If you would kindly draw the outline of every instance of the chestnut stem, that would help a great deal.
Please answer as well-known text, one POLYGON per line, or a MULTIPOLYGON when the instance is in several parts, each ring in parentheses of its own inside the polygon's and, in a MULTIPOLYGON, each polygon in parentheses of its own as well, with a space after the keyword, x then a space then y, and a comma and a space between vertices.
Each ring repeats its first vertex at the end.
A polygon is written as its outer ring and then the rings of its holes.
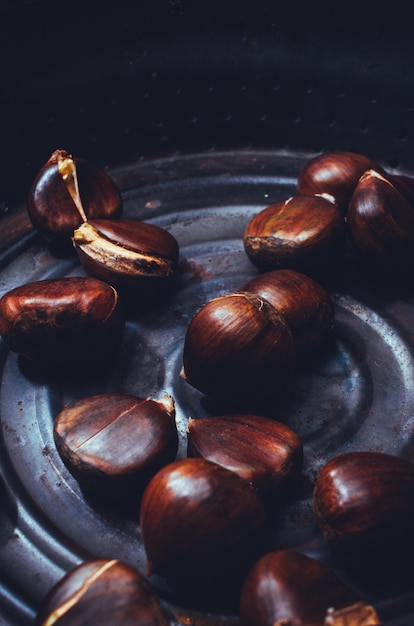
POLYGON ((381 626, 381 622, 375 610, 372 606, 364 604, 363 602, 359 602, 350 606, 337 610, 333 608, 328 609, 323 626, 350 626, 354 625, 361 626, 381 626))
POLYGON ((67 187, 69 193, 83 221, 87 223, 87 217, 83 208, 80 196, 75 161, 69 156, 63 155, 59 155, 58 162, 58 170, 67 187))

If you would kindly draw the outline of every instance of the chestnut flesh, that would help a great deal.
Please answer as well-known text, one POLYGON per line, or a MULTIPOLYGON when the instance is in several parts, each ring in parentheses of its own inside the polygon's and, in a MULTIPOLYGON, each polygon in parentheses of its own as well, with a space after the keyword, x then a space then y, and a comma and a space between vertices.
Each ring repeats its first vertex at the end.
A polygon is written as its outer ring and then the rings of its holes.
POLYGON ((152 478, 145 490, 142 498, 140 520, 142 536, 147 556, 147 574, 156 574, 166 579, 175 591, 199 598, 206 592, 213 598, 212 589, 220 596, 220 591, 232 595, 251 566, 267 549, 270 538, 267 516, 261 501, 252 485, 235 473, 207 460, 199 458, 186 458, 177 460, 163 468, 152 478))
POLYGON ((179 249, 178 242, 172 234, 157 225, 136 220, 97 220, 87 221, 74 231, 73 243, 81 263, 88 274, 112 284, 118 290, 125 294, 134 293, 139 300, 162 298, 173 286, 178 270, 179 249))
POLYGON ((280 269, 256 275, 244 284, 242 289, 256 294, 266 299, 285 319, 292 333, 297 358, 305 358, 313 356, 322 348, 329 344, 334 339, 334 307, 333 302, 327 290, 318 282, 306 274, 289 269, 280 269))
POLYGON ((297 195, 286 200, 272 204, 259 212, 250 219, 244 231, 243 238, 244 249, 251 262, 261 271, 268 271, 284 268, 289 268, 315 275, 326 272, 333 261, 337 262, 344 245, 346 230, 343 216, 336 205, 329 199, 321 195, 297 195))
POLYGON ((414 520, 414 464, 402 458, 379 452, 360 451, 339 454, 328 461, 322 468, 314 485, 313 502, 316 520, 327 542, 338 556, 356 567, 363 566, 368 570, 372 569, 380 575, 389 568, 390 563, 397 564, 396 572, 402 571, 404 563, 411 563, 414 553, 414 536, 413 532, 414 520))
POLYGON ((298 436, 292 429, 278 421, 258 415, 240 414, 233 414, 199 419, 191 419, 188 424, 187 431, 188 456, 204 458, 235 472, 254 486, 265 502, 273 503, 279 500, 296 481, 301 472, 303 460, 303 450, 301 441, 298 436))
POLYGON ((132 501, 132 505, 138 509, 138 499, 149 480, 161 467, 174 460, 178 449, 178 435, 175 420, 175 412, 173 398, 167 396, 158 401, 120 393, 103 393, 74 401, 62 409, 54 421, 54 435, 56 446, 64 462, 83 488, 94 496, 112 500, 132 501))
POLYGON ((259 559, 249 573, 242 588, 239 612, 241 626, 320 626, 354 624, 361 626, 380 626, 379 618, 374 608, 363 601, 361 597, 343 582, 334 571, 320 561, 294 550, 286 549, 268 553, 259 559))
POLYGON ((122 211, 122 199, 116 184, 107 172, 90 161, 72 156, 65 150, 56 150, 42 167, 34 179, 29 193, 27 206, 29 218, 36 229, 41 232, 45 239, 53 243, 69 243, 74 230, 83 222, 90 218, 104 218, 108 219, 120 218, 122 211))
POLYGON ((10 350, 19 354, 26 359, 51 368, 55 365, 59 365, 84 369, 91 364, 107 363, 119 347, 125 323, 125 316, 123 307, 116 290, 104 282, 88 277, 64 277, 66 278, 47 279, 24 284, 5 293, 0 300, 0 335, 10 350))
POLYGON ((359 153, 343 151, 321 154, 307 161, 301 170, 298 177, 297 190, 298 195, 329 194, 334 200, 341 212, 345 214, 351 197, 360 177, 369 169, 383 172, 382 167, 372 159, 359 153))
POLYGON ((157 596, 153 588, 143 575, 130 565, 118 560, 107 560, 103 559, 86 561, 72 569, 57 582, 43 600, 35 620, 35 626, 90 626, 95 623, 104 626, 135 626, 140 623, 149 626, 170 626, 170 616, 157 596))
POLYGON ((292 381, 295 357, 292 335, 285 320, 265 299, 247 292, 235 292, 216 297, 208 302, 197 312, 188 325, 184 341, 182 377, 191 385, 210 398, 223 402, 229 406, 257 406, 284 394, 292 381))

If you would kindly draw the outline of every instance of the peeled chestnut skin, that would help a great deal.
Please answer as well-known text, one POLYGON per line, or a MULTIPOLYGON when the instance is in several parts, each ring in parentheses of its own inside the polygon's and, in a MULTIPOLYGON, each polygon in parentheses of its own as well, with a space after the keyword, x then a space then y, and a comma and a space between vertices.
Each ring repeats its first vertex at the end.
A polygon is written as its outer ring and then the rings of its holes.
POLYGON ((182 591, 188 602, 193 598, 200 600, 207 595, 210 602, 231 597, 252 565, 267 549, 270 539, 267 517, 263 505, 254 488, 237 474, 209 461, 199 458, 185 458, 177 460, 160 470, 151 480, 143 494, 140 521, 142 536, 147 556, 147 573, 164 577, 179 595, 182 591))
POLYGON ((334 304, 327 290, 318 282, 306 274, 289 269, 280 269, 256 275, 242 286, 242 289, 256 294, 266 299, 285 319, 291 331, 295 347, 295 351, 298 358, 306 358, 314 355, 334 338, 334 304))
POLYGON ((58 581, 43 600, 35 620, 35 626, 90 626, 95 623, 104 626, 134 626, 141 624, 147 626, 170 626, 170 617, 146 578, 130 565, 118 560, 101 560, 86 561, 72 569, 58 581))
POLYGON ((283 268, 295 269, 316 276, 329 270, 332 263, 337 261, 344 245, 346 232, 344 218, 336 205, 326 197, 315 195, 297 195, 287 200, 270 205, 252 217, 244 230, 243 241, 245 252, 252 263, 261 271, 270 271, 283 268))
MULTIPOLYGON (((323 625, 328 610, 332 607, 336 610, 356 604, 361 600, 360 596, 345 585, 333 570, 318 560, 294 550, 287 549, 267 553, 258 560, 249 572, 241 591, 239 613, 241 626, 273 626, 286 624, 290 626, 323 625)), ((363 624, 366 622, 356 621, 348 623, 363 624)), ((377 622, 368 622, 371 626, 377 622)))
POLYGON ((393 183, 391 178, 381 175, 374 171, 370 170, 361 177, 352 197, 348 208, 347 219, 348 228, 355 247, 363 259, 372 267, 387 272, 410 271, 414 264, 414 203, 409 202, 407 197, 397 185, 393 183))
POLYGON ((65 406, 56 417, 54 423, 54 437, 57 448, 64 462, 83 488, 92 496, 114 501, 125 501, 138 510, 138 499, 149 480, 161 467, 174 460, 178 449, 178 435, 175 420, 174 404, 172 398, 166 397, 158 401, 120 393, 103 393, 80 399, 65 406))
POLYGON ((402 571, 404 563, 411 563, 414 553, 414 464, 402 458, 378 452, 361 451, 341 454, 331 459, 322 467, 315 484, 313 496, 313 503, 316 520, 326 540, 336 554, 356 567, 361 567, 382 574, 389 569, 389 563, 397 565, 396 574, 402 571))
POLYGON ((73 243, 81 263, 88 274, 105 281, 112 285, 124 295, 130 296, 132 294, 145 306, 145 300, 160 300, 173 289, 178 270, 179 250, 178 242, 170 232, 157 225, 136 220, 113 220, 91 219, 74 231, 73 243))
POLYGON ((0 334, 9 349, 27 359, 52 369, 55 365, 82 369, 92 364, 107 363, 119 346, 125 323, 125 316, 123 307, 116 290, 104 282, 85 277, 66 277, 31 282, 24 284, 5 293, 0 300, 0 334))
POLYGON ((208 397, 224 403, 229 406, 257 406, 286 393, 292 381, 295 357, 292 336, 286 322, 267 301, 260 297, 246 292, 238 292, 225 294, 209 301, 195 314, 187 328, 183 350, 183 377, 190 384, 208 397))
POLYGON ((38 172, 32 184, 28 197, 27 207, 29 216, 33 225, 48 240, 55 243, 69 242, 74 230, 83 220, 70 194, 66 183, 59 171, 59 161, 66 158, 71 158, 75 164, 80 199, 86 218, 120 218, 122 211, 122 199, 116 184, 107 172, 88 160, 76 157, 72 157, 64 150, 56 150, 38 172))
POLYGON ((273 419, 258 415, 240 414, 234 414, 190 420, 187 429, 187 444, 188 456, 207 459, 235 472, 254 486, 264 501, 271 504, 276 502, 285 495, 288 488, 293 486, 300 474, 303 462, 303 451, 302 444, 297 434, 287 426, 273 419))
POLYGON ((360 177, 369 169, 373 169, 379 172, 383 171, 380 165, 370 158, 364 155, 352 152, 340 151, 322 154, 308 160, 299 173, 297 187, 297 194, 302 195, 308 195, 325 193, 332 196, 341 212, 345 214, 351 197, 360 177))

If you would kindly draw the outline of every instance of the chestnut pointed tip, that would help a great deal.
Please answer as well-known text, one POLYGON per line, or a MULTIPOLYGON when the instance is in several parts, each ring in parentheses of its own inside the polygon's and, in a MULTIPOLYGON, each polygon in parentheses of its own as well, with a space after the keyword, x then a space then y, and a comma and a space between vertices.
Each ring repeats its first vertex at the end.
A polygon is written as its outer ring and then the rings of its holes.
POLYGON ((170 417, 175 417, 176 412, 175 409, 175 403, 174 398, 170 395, 166 393, 162 396, 162 397, 155 401, 159 404, 164 408, 168 415, 172 416, 170 417))

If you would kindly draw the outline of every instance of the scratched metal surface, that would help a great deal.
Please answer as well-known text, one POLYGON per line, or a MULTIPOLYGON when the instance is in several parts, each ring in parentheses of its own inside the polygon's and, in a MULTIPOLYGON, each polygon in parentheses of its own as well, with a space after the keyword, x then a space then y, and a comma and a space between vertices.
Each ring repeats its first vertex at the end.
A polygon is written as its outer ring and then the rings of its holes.
MULTIPOLYGON (((114 510, 104 510, 87 501, 60 459, 53 442, 52 423, 59 410, 74 399, 105 391, 117 391, 155 397, 169 392, 175 399, 180 442, 179 456, 185 455, 187 418, 211 415, 201 395, 179 377, 185 329, 195 311, 212 297, 236 289, 257 272, 246 257, 242 243, 243 229, 252 215, 266 205, 294 194, 297 173, 309 154, 244 150, 232 152, 211 152, 151 161, 132 162, 111 171, 124 196, 124 217, 148 220, 170 230, 180 243, 180 282, 171 300, 154 312, 129 318, 117 361, 99 380, 35 379, 22 369, 18 358, 0 342, 1 384, 0 407, 0 622, 12 626, 31 624, 42 598, 62 575, 84 559, 92 557, 121 558, 145 572, 145 555, 138 524, 114 510)), ((332 350, 307 370, 297 372, 291 401, 285 406, 274 406, 274 416, 290 425, 302 439, 306 456, 299 493, 278 512, 275 547, 290 546, 332 562, 313 520, 310 498, 314 479, 325 460, 340 452, 359 449, 380 450, 414 460, 414 338, 413 290, 368 279, 351 257, 342 275, 328 287, 335 304, 336 338, 332 350)), ((84 274, 75 257, 56 259, 28 225, 23 207, 20 243, 4 254, 0 278, 0 295, 20 284, 41 278, 84 274)), ((378 608, 387 626, 401 626, 414 617, 414 587, 404 582, 391 590, 369 589, 369 598, 378 608)), ((180 598, 179 604, 155 578, 152 582, 182 623, 214 625, 237 623, 237 615, 200 612, 180 598)))

